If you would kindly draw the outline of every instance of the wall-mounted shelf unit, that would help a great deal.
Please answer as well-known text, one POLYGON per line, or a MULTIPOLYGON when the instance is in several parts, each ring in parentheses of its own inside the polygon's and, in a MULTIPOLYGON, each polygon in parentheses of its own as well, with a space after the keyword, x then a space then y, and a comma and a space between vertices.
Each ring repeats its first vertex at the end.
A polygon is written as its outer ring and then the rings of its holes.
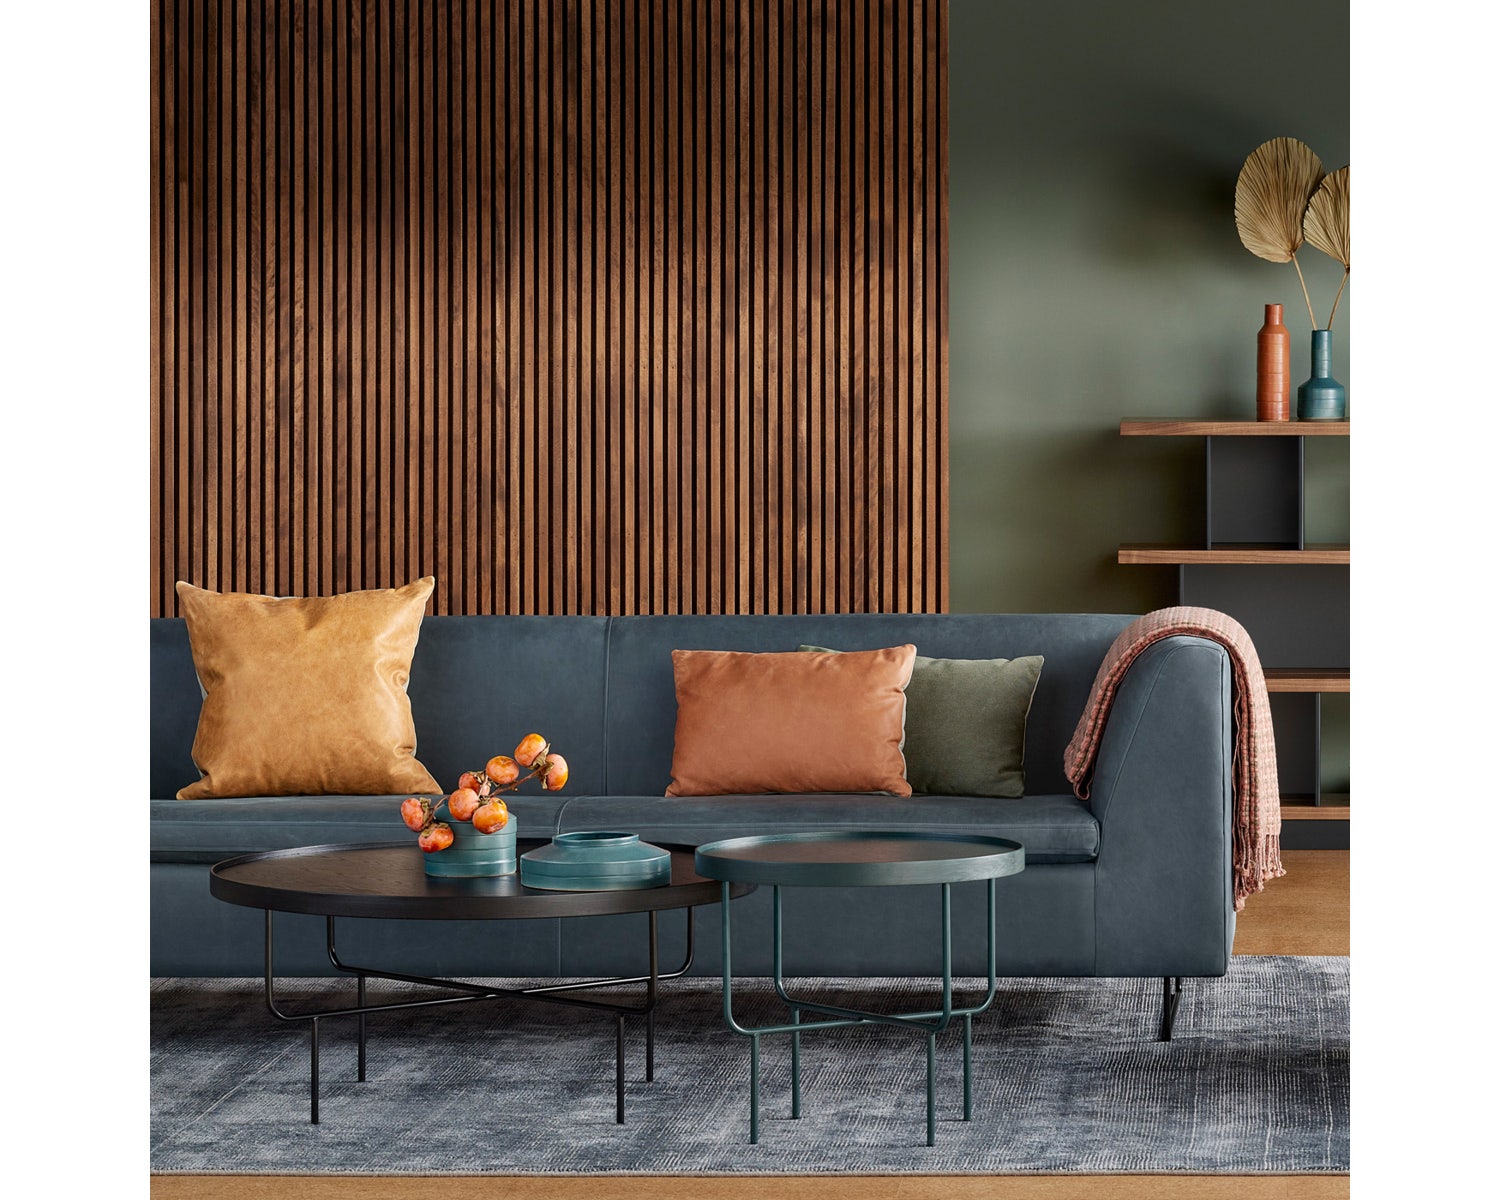
POLYGON ((1350 426, 1349 421, 1302 421, 1270 422, 1225 420, 1123 419, 1120 424, 1120 435, 1125 436, 1243 436, 1264 437, 1349 436, 1350 426))
POLYGON ((1124 564, 1349 564, 1348 545, 1310 545, 1298 548, 1238 543, 1232 546, 1197 547, 1159 544, 1124 544, 1119 547, 1118 562, 1124 564))
POLYGON ((1216 608, 1235 617, 1253 637, 1264 669, 1276 731, 1283 820, 1326 823, 1315 828, 1343 830, 1341 834, 1312 837, 1311 845, 1347 844, 1349 795, 1322 790, 1323 696, 1349 694, 1348 579, 1349 545, 1306 542, 1304 438, 1349 437, 1350 422, 1127 419, 1119 423, 1122 437, 1197 437, 1204 442, 1203 524, 1201 540, 1185 544, 1127 543, 1118 547, 1119 564, 1176 566, 1179 604, 1216 608))
POLYGON ((1301 800, 1289 798, 1283 801, 1281 813, 1283 820, 1338 821, 1348 822, 1350 818, 1350 809, 1347 803, 1341 805, 1335 802, 1335 798, 1326 794, 1317 805, 1301 800))
POLYGON ((1314 670, 1291 668, 1262 668, 1269 693, 1308 693, 1321 694, 1348 693, 1350 689, 1350 673, 1348 669, 1314 670))

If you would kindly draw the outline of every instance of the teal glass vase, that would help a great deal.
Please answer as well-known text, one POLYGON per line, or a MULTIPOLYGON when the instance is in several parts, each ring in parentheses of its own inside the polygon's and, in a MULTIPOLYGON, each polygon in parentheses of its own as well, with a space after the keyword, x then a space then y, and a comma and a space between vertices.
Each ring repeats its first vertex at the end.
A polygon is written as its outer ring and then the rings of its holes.
POLYGON ((1297 388, 1298 404, 1297 415, 1299 420, 1347 420, 1347 395, 1345 387, 1332 377, 1332 330, 1319 329, 1312 331, 1311 358, 1311 377, 1297 388))

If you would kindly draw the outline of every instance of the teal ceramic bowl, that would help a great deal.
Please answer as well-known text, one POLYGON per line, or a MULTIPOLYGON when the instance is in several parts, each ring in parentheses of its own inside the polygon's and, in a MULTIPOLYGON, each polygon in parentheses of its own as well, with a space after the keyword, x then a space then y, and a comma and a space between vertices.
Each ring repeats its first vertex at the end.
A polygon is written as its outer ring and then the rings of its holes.
POLYGON ((495 877, 514 873, 517 869, 517 821, 512 817, 502 829, 490 834, 482 834, 474 830, 472 824, 451 819, 447 821, 454 833, 454 843, 444 850, 423 854, 424 870, 428 876, 439 878, 462 878, 495 877))
POLYGON ((520 881, 527 887, 554 890, 620 890, 663 886, 670 882, 671 856, 668 850, 640 841, 638 834, 616 831, 580 831, 555 835, 551 843, 520 855, 520 881))

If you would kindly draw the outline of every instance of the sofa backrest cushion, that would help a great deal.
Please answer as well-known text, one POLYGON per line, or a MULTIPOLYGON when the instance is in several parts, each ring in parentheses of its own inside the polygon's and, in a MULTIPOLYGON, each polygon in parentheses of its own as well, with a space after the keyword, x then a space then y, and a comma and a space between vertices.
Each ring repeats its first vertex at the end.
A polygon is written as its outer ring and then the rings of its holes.
POLYGON ((671 650, 712 649, 761 652, 794 650, 805 644, 859 651, 912 643, 920 655, 938 658, 1016 658, 1040 654, 1045 660, 1026 725, 1026 791, 1029 795, 1071 792, 1062 770, 1062 756, 1087 699, 1096 672, 1112 640, 1134 616, 1107 614, 811 614, 807 615, 625 616, 610 619, 606 724, 608 731, 605 777, 607 794, 663 794, 671 778, 676 703, 671 650))
MULTIPOLYGON (((777 616, 720 615, 595 617, 573 616, 441 616, 424 618, 408 685, 420 756, 446 791, 454 786, 458 774, 512 748, 525 732, 546 734, 571 766, 565 795, 663 795, 670 780, 676 710, 671 650, 678 648, 792 652, 805 643, 859 651, 912 642, 920 655, 945 658, 1011 658, 1039 654, 1046 658, 1027 722, 1026 794, 1070 793, 1061 759, 1110 643, 1135 615, 1089 614, 817 614, 777 616)), ((169 798, 198 775, 190 754, 201 701, 184 624, 180 618, 151 618, 150 778, 153 798, 169 798)))
MULTIPOLYGON (((570 766, 564 796, 601 792, 605 789, 603 708, 607 617, 494 615, 428 617, 413 662, 410 695, 418 731, 418 751, 446 791, 453 789, 462 770, 479 769, 495 754, 510 756, 526 733, 541 733, 570 766)), ((505 800, 515 808, 542 789, 534 780, 505 800)))
POLYGON ((178 790, 200 777, 191 755, 202 699, 184 619, 178 618, 152 618, 150 624, 150 745, 149 766, 151 799, 174 798, 178 790))
MULTIPOLYGON (((501 616, 425 616, 412 660, 408 693, 417 734, 416 754, 447 793, 463 770, 480 769, 495 754, 510 754, 526 732, 541 732, 570 764, 566 794, 604 791, 604 730, 602 721, 607 618, 583 617, 501 616)), ((198 775, 190 754, 201 701, 183 620, 155 617, 151 622, 151 797, 168 798, 198 775)), ((540 788, 533 782, 506 802, 519 805, 540 788)))

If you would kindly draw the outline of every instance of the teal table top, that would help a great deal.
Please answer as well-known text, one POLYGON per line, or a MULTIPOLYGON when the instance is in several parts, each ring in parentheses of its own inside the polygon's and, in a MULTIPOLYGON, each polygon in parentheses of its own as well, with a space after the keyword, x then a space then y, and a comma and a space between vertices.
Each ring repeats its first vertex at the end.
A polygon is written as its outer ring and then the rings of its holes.
POLYGON ((1023 871, 1026 852, 1016 841, 984 835, 830 831, 762 835, 722 840, 700 846, 695 853, 695 869, 702 877, 728 882, 799 886, 866 886, 950 883, 999 878, 1023 871))

